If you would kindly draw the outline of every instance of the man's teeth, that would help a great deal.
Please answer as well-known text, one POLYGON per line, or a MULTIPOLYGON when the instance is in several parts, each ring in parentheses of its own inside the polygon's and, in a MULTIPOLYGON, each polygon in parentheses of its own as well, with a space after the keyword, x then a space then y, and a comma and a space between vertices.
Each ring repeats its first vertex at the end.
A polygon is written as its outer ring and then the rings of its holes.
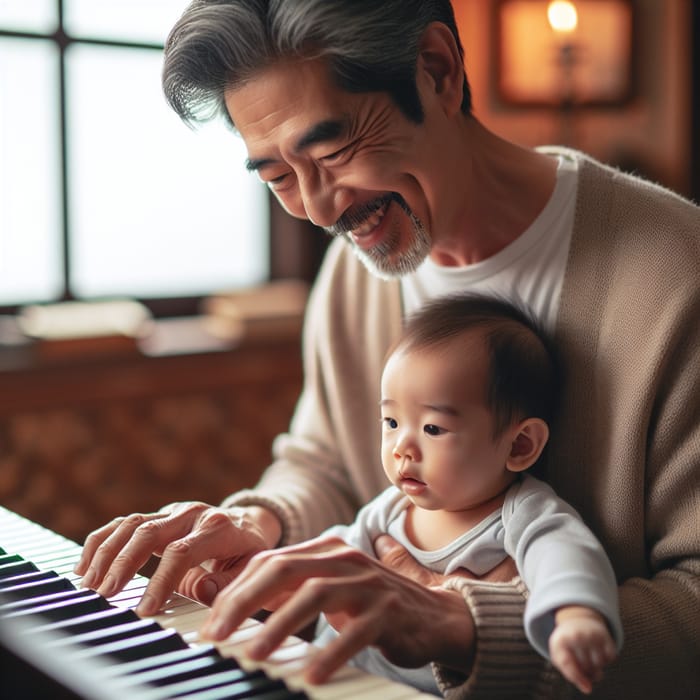
POLYGON ((362 224, 352 231, 353 235, 361 237, 370 233, 378 226, 386 212, 389 203, 385 203, 369 216, 362 224))

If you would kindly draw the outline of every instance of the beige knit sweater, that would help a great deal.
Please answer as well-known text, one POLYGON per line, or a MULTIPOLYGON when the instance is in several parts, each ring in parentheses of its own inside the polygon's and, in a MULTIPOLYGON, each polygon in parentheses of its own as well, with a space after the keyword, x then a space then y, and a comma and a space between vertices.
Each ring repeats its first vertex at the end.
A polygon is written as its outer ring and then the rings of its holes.
MULTIPOLYGON (((669 192, 582 157, 576 214, 556 333, 566 370, 565 402, 550 445, 548 462, 543 474, 561 496, 575 506, 606 547, 618 577, 625 643, 621 656, 594 691, 593 698, 699 698, 700 687, 700 209, 669 192)), ((304 338, 305 386, 289 431, 274 442, 274 461, 255 490, 235 494, 224 503, 259 503, 275 509, 284 524, 283 542, 295 542, 315 535, 333 523, 351 521, 357 508, 387 486, 379 460, 380 428, 377 408, 380 373, 387 348, 400 331, 402 316, 399 283, 381 281, 368 273, 342 241, 332 244, 310 300, 304 338)), ((461 591, 477 625, 477 659, 470 677, 435 668, 442 691, 450 698, 565 698, 577 695, 529 646, 523 632, 522 617, 526 592, 522 583, 491 584, 453 579, 448 585, 461 591)))

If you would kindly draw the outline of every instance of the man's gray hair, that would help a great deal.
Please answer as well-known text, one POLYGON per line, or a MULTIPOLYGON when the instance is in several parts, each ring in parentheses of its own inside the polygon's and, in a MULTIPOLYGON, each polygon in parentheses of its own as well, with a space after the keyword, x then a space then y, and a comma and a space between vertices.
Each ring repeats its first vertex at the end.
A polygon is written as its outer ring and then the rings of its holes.
MULTIPOLYGON (((338 86, 350 92, 387 92, 408 118, 421 123, 423 114, 416 86, 416 65, 421 37, 430 22, 443 22, 454 35, 461 57, 463 53, 450 0, 193 0, 173 28, 166 42, 162 81, 166 100, 182 119, 191 125, 217 117, 229 118, 225 108, 224 90, 242 85, 262 69, 282 61, 322 58, 327 59, 332 76, 338 86)), ((471 96, 465 76, 462 112, 471 112, 471 96)))

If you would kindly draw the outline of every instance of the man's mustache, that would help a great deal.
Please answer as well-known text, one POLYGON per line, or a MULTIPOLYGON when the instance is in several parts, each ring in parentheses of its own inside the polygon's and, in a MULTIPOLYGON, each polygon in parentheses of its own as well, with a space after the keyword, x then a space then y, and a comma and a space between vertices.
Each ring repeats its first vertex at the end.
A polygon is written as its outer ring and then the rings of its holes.
POLYGON ((352 230, 357 228, 364 223, 377 211, 385 205, 393 201, 398 202, 404 209, 408 208, 401 195, 394 193, 390 193, 360 205, 344 213, 335 224, 323 228, 326 232, 333 236, 345 235, 352 230))

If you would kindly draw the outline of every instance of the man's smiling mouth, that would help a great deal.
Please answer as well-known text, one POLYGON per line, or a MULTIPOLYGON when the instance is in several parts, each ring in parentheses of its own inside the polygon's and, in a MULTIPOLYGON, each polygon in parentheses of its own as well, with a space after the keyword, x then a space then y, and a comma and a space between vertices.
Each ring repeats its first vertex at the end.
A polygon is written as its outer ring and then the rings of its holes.
POLYGON ((389 204, 388 200, 383 203, 357 227, 350 231, 350 234, 355 238, 361 238, 370 234, 378 227, 386 213, 389 204))
POLYGON ((325 227, 325 231, 333 236, 344 235, 351 235, 355 237, 363 237, 371 233, 381 222, 389 205, 395 198, 392 193, 373 200, 357 207, 354 210, 344 213, 334 225, 325 227))

